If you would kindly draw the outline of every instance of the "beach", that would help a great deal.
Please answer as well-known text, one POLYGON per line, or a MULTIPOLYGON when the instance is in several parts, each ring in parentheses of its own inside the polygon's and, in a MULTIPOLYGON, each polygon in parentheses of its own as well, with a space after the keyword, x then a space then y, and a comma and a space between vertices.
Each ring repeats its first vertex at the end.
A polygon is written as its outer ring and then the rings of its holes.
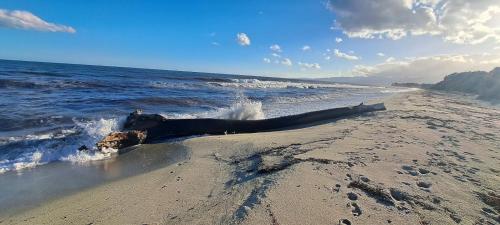
MULTIPOLYGON (((396 94, 380 100, 385 103, 387 110, 345 118, 319 125, 284 131, 261 133, 195 137, 174 141, 186 149, 187 155, 175 163, 144 173, 116 180, 44 202, 33 208, 2 216, 0 224, 293 224, 499 224, 500 207, 500 110, 462 96, 423 91, 396 94)), ((143 144, 137 151, 149 147, 143 144)), ((153 148, 162 148, 160 143, 153 148)))

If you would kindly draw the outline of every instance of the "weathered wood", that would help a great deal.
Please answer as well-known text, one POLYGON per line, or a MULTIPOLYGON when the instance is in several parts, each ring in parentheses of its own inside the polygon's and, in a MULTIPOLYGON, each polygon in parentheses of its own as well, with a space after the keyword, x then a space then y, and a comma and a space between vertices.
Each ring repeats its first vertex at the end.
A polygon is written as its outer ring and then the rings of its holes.
MULTIPOLYGON (((234 120, 205 118, 197 119, 167 119, 160 115, 154 114, 144 114, 140 111, 135 111, 128 116, 124 127, 125 131, 144 131, 148 134, 144 142, 159 139, 172 138, 185 136, 211 134, 214 135, 238 133, 250 133, 279 130, 311 124, 363 113, 384 110, 386 109, 383 103, 371 105, 365 105, 361 104, 357 106, 337 108, 275 118, 259 120, 234 120)), ((113 137, 113 142, 119 142, 114 145, 120 147, 119 140, 113 137)), ((127 143, 128 147, 131 144, 127 143)))

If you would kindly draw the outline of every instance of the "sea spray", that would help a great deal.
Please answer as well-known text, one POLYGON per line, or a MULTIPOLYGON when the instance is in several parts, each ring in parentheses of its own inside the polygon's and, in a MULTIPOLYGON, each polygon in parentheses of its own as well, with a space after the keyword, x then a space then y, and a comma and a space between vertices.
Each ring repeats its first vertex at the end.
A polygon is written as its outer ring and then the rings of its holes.
POLYGON ((219 116, 217 117, 223 119, 244 120, 254 120, 265 119, 265 115, 262 109, 262 103, 258 101, 252 101, 245 98, 236 102, 232 104, 230 108, 226 108, 219 111, 219 116))
POLYGON ((11 171, 20 171, 55 161, 69 161, 75 163, 84 163, 90 161, 101 160, 109 157, 109 155, 96 151, 94 146, 96 142, 113 131, 117 131, 121 128, 125 118, 112 118, 106 119, 102 118, 96 120, 82 121, 74 120, 75 126, 71 129, 55 132, 58 134, 43 134, 39 136, 29 135, 24 138, 11 139, 9 143, 22 145, 37 142, 34 146, 26 150, 21 154, 14 158, 9 157, 0 159, 0 173, 11 171), (79 151, 78 148, 83 145, 89 147, 89 151, 79 151))
POLYGON ((238 93, 236 98, 234 102, 228 107, 220 108, 213 110, 203 112, 187 114, 169 113, 159 113, 163 116, 168 119, 184 119, 207 118, 232 119, 237 120, 252 120, 265 119, 266 117, 262 107, 262 102, 258 101, 254 101, 249 99, 242 93, 238 93))

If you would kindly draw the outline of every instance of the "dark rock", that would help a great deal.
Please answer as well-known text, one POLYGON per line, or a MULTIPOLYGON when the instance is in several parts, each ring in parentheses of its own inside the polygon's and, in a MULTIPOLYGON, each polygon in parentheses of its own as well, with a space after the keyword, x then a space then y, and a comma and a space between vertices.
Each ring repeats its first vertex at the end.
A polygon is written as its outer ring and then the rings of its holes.
POLYGON ((89 150, 87 146, 85 145, 83 145, 79 147, 78 150, 81 151, 88 151, 89 150))
POLYGON ((147 133, 144 131, 139 131, 133 130, 135 131, 119 132, 114 132, 110 134, 104 138, 96 144, 98 149, 101 151, 105 151, 107 149, 120 149, 139 144, 142 144, 146 139, 147 133))
POLYGON ((427 182, 419 181, 418 183, 417 181, 417 186, 423 188, 429 188, 433 185, 431 183, 427 182))
POLYGON ((358 198, 357 194, 353 193, 354 192, 349 192, 348 194, 347 192, 348 199, 352 200, 353 201, 357 200, 358 198))

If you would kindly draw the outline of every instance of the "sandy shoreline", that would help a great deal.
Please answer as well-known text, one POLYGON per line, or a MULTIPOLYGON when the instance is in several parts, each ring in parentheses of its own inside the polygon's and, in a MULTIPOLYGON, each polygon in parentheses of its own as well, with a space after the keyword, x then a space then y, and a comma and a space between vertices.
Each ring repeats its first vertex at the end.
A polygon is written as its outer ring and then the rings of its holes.
POLYGON ((396 95, 386 100, 387 111, 345 119, 322 125, 294 130, 265 133, 199 137, 180 142, 190 150, 188 160, 143 174, 109 183, 49 202, 31 210, 0 218, 0 224, 247 224, 338 224, 340 220, 348 220, 353 224, 496 224, 499 220, 499 196, 491 193, 500 193, 500 110, 482 106, 459 98, 421 91, 396 95))

